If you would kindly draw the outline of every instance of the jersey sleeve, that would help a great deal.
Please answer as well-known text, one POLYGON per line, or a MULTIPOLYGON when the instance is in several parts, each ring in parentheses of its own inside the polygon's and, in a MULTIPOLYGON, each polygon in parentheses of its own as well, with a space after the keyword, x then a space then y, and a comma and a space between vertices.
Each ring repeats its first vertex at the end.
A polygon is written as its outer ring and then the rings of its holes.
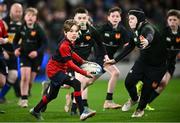
POLYGON ((76 65, 74 64, 72 60, 68 60, 70 61, 67 61, 67 64, 68 68, 69 68, 85 76, 87 75, 87 72, 80 68, 76 65))
POLYGON ((123 49, 117 56, 114 60, 117 62, 119 61, 129 54, 135 47, 135 45, 133 41, 133 38, 131 38, 131 39, 128 43, 123 49))
POLYGON ((19 42, 21 38, 21 33, 20 33, 22 28, 22 26, 18 32, 17 31, 13 40, 13 45, 14 49, 16 49, 20 47, 20 43, 19 42))
POLYGON ((83 63, 83 60, 77 53, 73 52, 72 54, 72 58, 76 61, 81 64, 83 63))
POLYGON ((144 38, 146 38, 150 44, 151 43, 152 43, 154 36, 155 32, 154 28, 150 25, 148 25, 143 28, 145 29, 142 29, 142 31, 140 35, 144 36, 144 38))
POLYGON ((73 63, 72 58, 72 57, 76 57, 78 60, 78 57, 77 56, 73 56, 76 54, 72 55, 74 53, 71 53, 71 49, 70 46, 66 45, 62 45, 59 49, 59 51, 62 57, 67 64, 68 68, 72 69, 72 70, 77 72, 81 74, 86 76, 87 74, 87 72, 81 69, 76 65, 73 63))
POLYGON ((2 28, 1 26, 2 31, 1 29, 2 33, 2 36, 3 38, 7 38, 8 36, 7 29, 5 27, 5 23, 1 20, 2 25, 1 23, 2 28))

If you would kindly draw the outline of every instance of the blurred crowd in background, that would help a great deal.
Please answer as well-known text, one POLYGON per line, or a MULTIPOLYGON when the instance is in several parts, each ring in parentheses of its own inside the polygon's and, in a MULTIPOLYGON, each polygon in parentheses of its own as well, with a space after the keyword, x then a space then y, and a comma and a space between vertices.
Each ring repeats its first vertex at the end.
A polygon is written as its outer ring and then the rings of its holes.
POLYGON ((110 8, 114 6, 119 6, 122 10, 123 11, 122 16, 122 23, 126 25, 127 20, 126 16, 127 12, 130 8, 135 8, 139 7, 143 9, 144 10, 146 14, 148 19, 155 24, 160 28, 165 25, 165 15, 168 10, 173 8, 175 9, 179 9, 180 7, 180 1, 178 0, 0 0, 0 12, 2 17, 6 16, 8 13, 10 7, 14 2, 18 2, 22 4, 24 8, 29 7, 36 7, 39 11, 39 21, 44 28, 45 28, 47 32, 46 32, 49 38, 48 51, 53 52, 54 52, 55 47, 61 38, 62 34, 62 28, 64 20, 65 20, 72 17, 74 9, 82 6, 89 10, 90 16, 91 16, 93 20, 93 24, 98 24, 106 20, 106 14, 109 8, 110 8))
POLYGON ((157 25, 160 30, 166 24, 165 19, 166 12, 170 9, 180 9, 180 0, 0 0, 0 8, 1 18, 5 17, 8 14, 10 6, 15 2, 21 3, 22 4, 24 8, 30 7, 36 7, 39 11, 38 21, 46 31, 46 33, 48 36, 49 40, 48 44, 47 51, 48 54, 52 54, 55 50, 58 43, 61 39, 63 32, 62 27, 65 20, 72 17, 74 9, 78 7, 82 7, 86 8, 89 12, 90 16, 92 17, 92 21, 94 25, 98 25, 98 24, 103 22, 106 21, 106 14, 107 12, 111 7, 118 6, 122 9, 122 22, 128 29, 127 22, 127 11, 131 8, 138 8, 136 7, 142 8, 145 12, 148 19, 150 21, 156 25, 157 25))

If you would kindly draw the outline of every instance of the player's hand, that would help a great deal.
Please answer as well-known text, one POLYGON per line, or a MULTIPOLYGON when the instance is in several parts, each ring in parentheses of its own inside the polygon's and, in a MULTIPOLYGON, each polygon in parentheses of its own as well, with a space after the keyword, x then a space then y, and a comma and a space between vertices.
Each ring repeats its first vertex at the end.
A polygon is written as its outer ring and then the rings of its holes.
POLYGON ((90 61, 84 60, 83 59, 83 64, 88 63, 90 61))
POLYGON ((110 60, 108 56, 109 55, 105 55, 104 58, 104 62, 110 60))
POLYGON ((6 38, 0 38, 0 44, 6 44, 8 41, 6 38))
POLYGON ((113 59, 111 59, 107 61, 106 60, 103 66, 112 65, 116 63, 117 62, 113 59))
POLYGON ((4 58, 7 60, 10 58, 9 54, 5 51, 3 51, 4 58))
POLYGON ((20 48, 17 48, 14 52, 15 56, 18 57, 21 53, 20 52, 20 48))
POLYGON ((34 58, 36 58, 38 54, 37 51, 31 51, 28 56, 33 59, 34 58))
POLYGON ((86 77, 90 78, 94 78, 96 76, 93 75, 89 72, 88 71, 86 77))
POLYGON ((145 38, 143 38, 145 37, 141 35, 139 38, 140 38, 142 49, 146 48, 147 47, 149 43, 147 39, 145 38))

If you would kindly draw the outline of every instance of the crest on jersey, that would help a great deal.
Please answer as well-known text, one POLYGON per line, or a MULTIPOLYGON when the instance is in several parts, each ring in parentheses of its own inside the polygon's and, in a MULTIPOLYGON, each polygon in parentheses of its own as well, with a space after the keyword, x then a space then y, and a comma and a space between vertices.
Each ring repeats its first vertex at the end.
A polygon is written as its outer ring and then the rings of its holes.
POLYGON ((180 37, 176 37, 176 43, 180 43, 180 37))
POLYGON ((89 41, 91 38, 91 36, 87 35, 86 34, 85 39, 89 41))
POLYGON ((115 35, 115 39, 120 39, 121 35, 120 33, 116 33, 115 35))
POLYGON ((166 37, 166 41, 168 42, 172 42, 171 41, 170 37, 166 37))
POLYGON ((108 33, 104 33, 105 38, 106 37, 110 37, 110 34, 108 33))
POLYGON ((36 31, 31 31, 31 36, 35 37, 34 36, 36 35, 36 31))

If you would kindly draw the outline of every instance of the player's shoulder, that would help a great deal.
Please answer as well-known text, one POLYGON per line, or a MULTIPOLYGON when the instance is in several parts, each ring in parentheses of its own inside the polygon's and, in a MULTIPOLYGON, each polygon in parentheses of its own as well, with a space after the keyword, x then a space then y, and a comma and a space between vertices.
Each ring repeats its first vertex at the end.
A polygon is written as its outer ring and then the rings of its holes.
POLYGON ((58 45, 60 49, 61 48, 65 50, 68 49, 69 49, 71 44, 70 44, 68 40, 64 38, 64 39, 61 40, 58 45))

